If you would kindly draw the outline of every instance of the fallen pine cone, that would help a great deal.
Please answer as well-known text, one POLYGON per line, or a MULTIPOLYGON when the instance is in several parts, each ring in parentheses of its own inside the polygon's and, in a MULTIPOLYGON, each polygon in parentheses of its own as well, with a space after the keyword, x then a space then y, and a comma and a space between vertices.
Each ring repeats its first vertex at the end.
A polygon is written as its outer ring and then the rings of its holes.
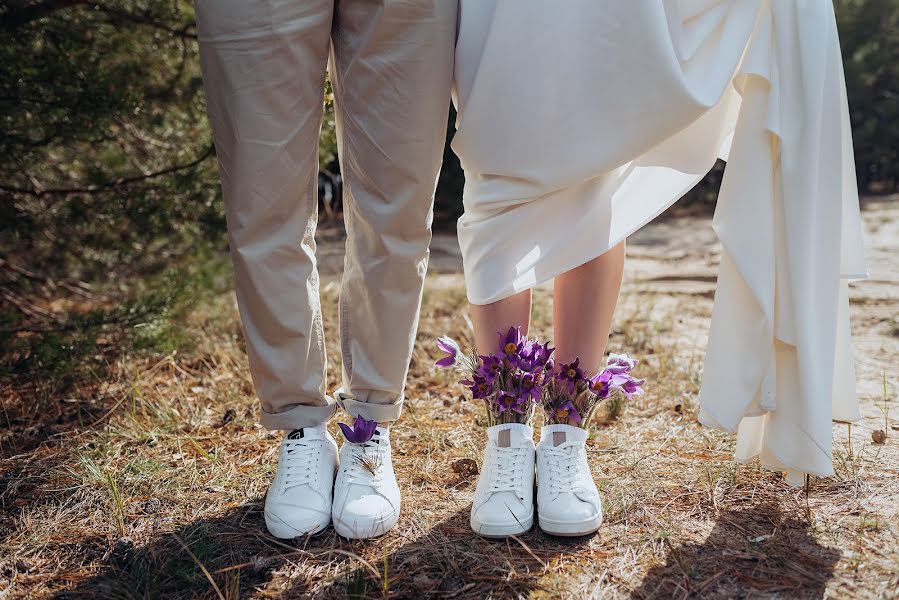
POLYGON ((222 416, 221 423, 222 426, 226 425, 230 423, 234 420, 237 415, 236 411, 232 408, 228 408, 222 416))
POLYGON ((452 464, 452 470, 456 473, 464 477, 469 477, 473 475, 477 475, 479 471, 476 461, 468 458, 455 460, 452 464))

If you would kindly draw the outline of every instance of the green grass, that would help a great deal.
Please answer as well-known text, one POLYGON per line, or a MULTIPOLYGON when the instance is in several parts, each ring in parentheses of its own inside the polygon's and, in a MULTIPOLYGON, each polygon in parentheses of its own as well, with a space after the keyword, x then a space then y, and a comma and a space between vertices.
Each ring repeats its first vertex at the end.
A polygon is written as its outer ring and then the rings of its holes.
MULTIPOLYGON (((639 375, 648 379, 646 395, 625 403, 609 402, 592 423, 588 457, 603 498, 606 521, 597 536, 572 540, 547 537, 536 529, 515 540, 487 541, 470 532, 468 514, 476 477, 453 472, 452 463, 463 458, 479 460, 483 441, 483 407, 460 399, 464 390, 448 374, 434 369, 434 337, 443 334, 470 340, 460 277, 432 276, 425 293, 419 339, 411 363, 404 418, 393 430, 395 462, 405 501, 399 527, 376 541, 349 542, 328 531, 312 539, 284 543, 265 534, 261 510, 276 458, 277 436, 256 425, 256 404, 231 293, 202 295, 182 313, 168 312, 158 346, 118 349, 102 369, 81 370, 66 392, 22 388, 16 400, 3 405, 8 427, 0 478, 0 584, 4 565, 25 561, 10 598, 49 597, 66 590, 75 597, 121 598, 430 597, 581 597, 592 593, 605 598, 677 597, 689 587, 703 597, 794 597, 801 588, 836 597, 888 597, 899 537, 888 503, 876 503, 899 492, 892 470, 898 465, 893 436, 881 447, 859 441, 867 422, 853 429, 853 451, 840 439, 835 450, 836 477, 816 479, 807 491, 787 487, 777 473, 732 462, 733 436, 701 428, 695 421, 701 353, 691 329, 708 322, 709 300, 678 301, 656 291, 627 289, 620 305, 609 350, 627 350, 640 358, 639 375), (167 344, 183 338, 191 341, 173 352, 167 344)), ((336 289, 327 288, 323 305, 328 349, 335 360, 328 385, 337 386, 336 289)), ((548 335, 552 300, 545 289, 535 293, 534 333, 548 335)), ((892 417, 878 413, 877 427, 892 417)))

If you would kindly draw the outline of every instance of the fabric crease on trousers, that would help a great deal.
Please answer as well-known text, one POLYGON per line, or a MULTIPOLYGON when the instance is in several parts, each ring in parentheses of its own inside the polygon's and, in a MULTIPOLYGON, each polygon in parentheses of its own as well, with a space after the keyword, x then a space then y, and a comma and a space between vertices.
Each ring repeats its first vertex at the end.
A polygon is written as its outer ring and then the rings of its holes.
POLYGON ((430 240, 434 192, 442 156, 452 78, 457 11, 456 0, 196 0, 196 13, 202 72, 221 175, 238 304, 246 337, 251 374, 262 406, 262 424, 269 429, 294 429, 320 424, 333 416, 338 402, 352 415, 380 421, 395 421, 401 414, 404 386, 415 337, 430 240), (340 296, 340 340, 343 360, 342 389, 335 395, 326 391, 326 358, 314 237, 318 215, 317 184, 318 150, 326 69, 334 88, 339 158, 344 182, 344 211, 347 230, 346 256, 340 296))

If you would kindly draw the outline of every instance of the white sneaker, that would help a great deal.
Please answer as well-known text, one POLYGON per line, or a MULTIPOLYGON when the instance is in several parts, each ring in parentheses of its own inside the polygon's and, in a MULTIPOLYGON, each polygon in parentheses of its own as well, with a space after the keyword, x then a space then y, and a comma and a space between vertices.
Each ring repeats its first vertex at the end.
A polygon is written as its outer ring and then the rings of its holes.
POLYGON ((541 427, 541 440, 536 449, 537 475, 537 502, 539 526, 546 533, 561 536, 575 536, 591 534, 598 530, 602 521, 601 500, 589 467, 585 446, 587 431, 581 428, 568 425, 559 424, 541 427))
POLYGON ((266 496, 264 513, 267 530, 276 538, 287 539, 322 531, 330 523, 333 484, 338 458, 336 442, 323 425, 298 429, 287 433, 282 441, 276 474, 273 482, 266 496))
POLYGON ((532 527, 534 518, 534 476, 535 448, 532 437, 534 432, 531 427, 523 424, 503 424, 487 428, 488 439, 484 454, 483 464, 474 497, 470 520, 472 530, 485 537, 504 537, 524 533, 532 527))
POLYGON ((400 493, 392 464, 389 430, 378 426, 370 441, 360 444, 352 443, 344 439, 340 449, 340 467, 336 477, 332 515, 335 531, 343 537, 351 539, 365 539, 378 536, 388 531, 397 523, 400 510, 400 493))

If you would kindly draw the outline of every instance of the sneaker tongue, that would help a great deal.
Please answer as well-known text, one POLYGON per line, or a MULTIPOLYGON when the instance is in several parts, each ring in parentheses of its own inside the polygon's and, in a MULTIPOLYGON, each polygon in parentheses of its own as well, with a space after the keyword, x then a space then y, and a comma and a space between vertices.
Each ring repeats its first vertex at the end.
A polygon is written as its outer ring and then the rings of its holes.
POLYGON ((289 432, 286 436, 287 439, 296 440, 316 439, 324 437, 326 429, 324 423, 323 425, 312 427, 308 427, 294 430, 289 432))
POLYGON ((568 442, 586 442, 589 433, 585 429, 565 424, 554 424, 545 426, 541 430, 541 441, 555 447, 568 442))
POLYGON ((510 447, 519 445, 522 440, 532 436, 532 428, 523 424, 504 424, 490 427, 487 430, 488 438, 494 441, 498 447, 510 447))
POLYGON ((507 429, 503 429, 497 433, 497 445, 500 447, 511 447, 511 431, 507 429))

